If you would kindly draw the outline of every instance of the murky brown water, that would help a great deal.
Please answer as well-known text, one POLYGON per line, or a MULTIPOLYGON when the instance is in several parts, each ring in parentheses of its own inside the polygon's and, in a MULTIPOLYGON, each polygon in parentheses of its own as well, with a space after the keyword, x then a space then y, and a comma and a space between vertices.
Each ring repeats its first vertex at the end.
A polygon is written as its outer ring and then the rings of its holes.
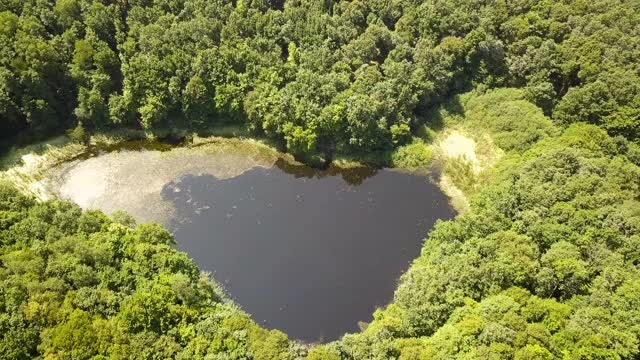
POLYGON ((278 153, 257 143, 238 140, 219 140, 196 148, 176 148, 138 143, 127 143, 60 166, 51 175, 51 192, 76 202, 85 208, 99 208, 109 213, 121 209, 129 212, 141 221, 157 221, 167 225, 176 237, 178 248, 193 257, 203 270, 213 272, 216 279, 224 285, 229 295, 260 324, 285 331, 291 338, 312 342, 333 340, 348 332, 358 331, 358 321, 369 322, 375 308, 390 303, 399 277, 419 254, 423 239, 437 219, 449 219, 455 214, 440 189, 424 177, 395 171, 366 168, 343 170, 332 168, 322 171, 278 159, 278 153))
POLYGON ((187 175, 166 185, 162 191, 163 198, 175 207, 174 217, 168 225, 175 234, 179 249, 193 257, 203 270, 211 271, 232 297, 262 325, 284 331, 292 338, 308 341, 328 341, 338 339, 343 333, 357 331, 359 321, 369 322, 375 308, 390 302, 399 277, 419 254, 423 238, 438 219, 450 219, 454 214, 444 194, 424 177, 387 170, 358 169, 341 172, 336 170, 318 171, 302 166, 290 166, 280 160, 273 168, 254 168, 234 178, 220 179, 210 175, 187 175))

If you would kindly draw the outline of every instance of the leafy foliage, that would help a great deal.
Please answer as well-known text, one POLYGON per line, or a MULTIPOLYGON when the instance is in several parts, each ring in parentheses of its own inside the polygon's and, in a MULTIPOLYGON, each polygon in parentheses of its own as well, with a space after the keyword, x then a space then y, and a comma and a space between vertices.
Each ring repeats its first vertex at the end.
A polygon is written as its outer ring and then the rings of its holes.
MULTIPOLYGON (((438 223, 427 239, 420 256, 401 279, 393 304, 375 314, 375 320, 363 333, 345 336, 341 343, 342 357, 350 359, 494 358, 535 359, 634 358, 640 354, 640 333, 636 322, 640 315, 640 299, 637 295, 640 277, 637 247, 640 230, 640 167, 633 163, 634 156, 624 139, 609 137, 604 130, 592 125, 581 123, 570 126, 558 136, 546 136, 521 153, 521 146, 512 147, 495 171, 490 182, 473 197, 470 211, 449 222, 438 223)), ((538 133, 540 121, 531 121, 529 130, 520 134, 538 133)), ((477 121, 472 112, 486 107, 479 104, 466 109, 471 121, 477 121)), ((499 115, 493 123, 502 124, 502 115, 508 119, 512 116, 507 112, 499 115)), ((473 100, 492 102, 492 96, 473 100)))
MULTIPOLYGON (((405 144, 422 121, 422 111, 447 99, 447 95, 476 86, 485 89, 505 86, 523 88, 522 98, 532 101, 563 126, 582 121, 600 125, 612 135, 621 135, 632 141, 638 140, 640 105, 638 10, 634 1, 499 1, 477 2, 465 0, 277 1, 186 0, 172 1, 59 0, 54 2, 4 1, 0 4, 0 133, 7 137, 28 128, 38 135, 69 128, 80 122, 90 130, 124 126, 149 130, 180 127, 196 130, 233 122, 283 142, 290 152, 307 159, 319 154, 329 159, 337 152, 357 154, 388 151, 405 144)), ((528 112, 524 101, 504 109, 512 115, 503 126, 515 126, 501 141, 508 142, 522 124, 511 120, 528 112)))
POLYGON ((98 211, 83 212, 75 205, 60 200, 36 204, 6 184, 0 184, 0 216, 3 220, 0 232, 0 359, 29 359, 38 357, 59 359, 132 358, 161 358, 292 359, 287 336, 277 331, 268 332, 251 321, 248 316, 226 299, 217 284, 200 272, 192 260, 172 248, 173 237, 159 224, 132 225, 131 219, 120 213, 110 219, 98 211))
POLYGON ((431 162, 433 158, 433 152, 429 146, 420 140, 416 139, 410 144, 397 148, 393 153, 391 157, 393 166, 405 169, 415 169, 426 168, 431 162))
MULTIPOLYGON (((393 162, 404 167, 420 166, 432 157, 425 144, 409 142, 414 131, 448 117, 486 128, 505 154, 484 187, 475 191, 470 211, 453 221, 439 223, 426 240, 422 254, 402 279, 392 304, 376 312, 374 321, 362 334, 348 335, 338 343, 312 350, 308 358, 384 359, 395 358, 631 359, 639 357, 640 229, 640 10, 637 1, 585 0, 548 1, 390 0, 155 0, 0 0, 0 138, 27 132, 44 136, 67 130, 79 142, 91 131, 119 127, 146 129, 181 128, 196 130, 230 123, 279 141, 298 157, 332 159, 337 152, 364 157, 373 153, 390 154, 393 162)), ((133 226, 130 218, 119 213, 112 218, 59 201, 38 204, 2 184, 0 194, 0 358, 176 358, 273 359, 289 357, 285 335, 261 329, 225 300, 213 282, 202 276, 191 260, 171 248, 172 237, 158 225, 133 226)), ((454 163, 456 174, 471 174, 467 165, 454 163)))

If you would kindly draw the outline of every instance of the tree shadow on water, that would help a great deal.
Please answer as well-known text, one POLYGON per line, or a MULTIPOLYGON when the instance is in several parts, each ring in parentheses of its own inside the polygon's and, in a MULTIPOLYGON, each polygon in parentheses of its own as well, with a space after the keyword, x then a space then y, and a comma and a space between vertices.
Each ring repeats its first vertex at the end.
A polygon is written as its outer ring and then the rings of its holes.
POLYGON ((298 178, 318 178, 318 179, 330 176, 336 176, 340 175, 344 181, 351 185, 360 185, 367 179, 377 174, 378 170, 371 167, 364 166, 349 168, 340 168, 330 164, 326 169, 319 169, 304 165, 291 163, 281 158, 276 161, 275 166, 279 169, 298 178))

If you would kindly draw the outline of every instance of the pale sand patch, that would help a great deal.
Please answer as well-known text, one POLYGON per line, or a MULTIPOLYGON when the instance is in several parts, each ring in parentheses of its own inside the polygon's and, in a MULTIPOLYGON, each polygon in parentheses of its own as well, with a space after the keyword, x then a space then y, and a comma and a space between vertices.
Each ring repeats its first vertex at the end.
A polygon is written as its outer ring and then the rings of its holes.
POLYGON ((474 172, 479 173, 481 166, 476 153, 476 142, 472 139, 464 135, 458 131, 452 131, 446 138, 437 144, 437 147, 441 154, 452 159, 462 158, 471 163, 473 168, 474 172))
MULTIPOLYGON (((475 181, 481 181, 489 169, 493 168, 500 158, 504 155, 503 151, 495 146, 491 137, 488 133, 483 132, 475 133, 473 137, 465 135, 463 129, 452 129, 440 135, 441 140, 434 143, 434 151, 438 159, 443 163, 449 161, 461 159, 471 165, 471 169, 474 174, 475 181)), ((453 182, 451 178, 444 169, 439 180, 439 187, 450 197, 452 206, 459 212, 462 213, 469 209, 469 196, 453 182)))
MULTIPOLYGON (((117 210, 124 210, 141 222, 154 221, 165 223, 170 219, 173 213, 173 206, 162 198, 162 191, 165 185, 171 182, 180 180, 183 176, 208 174, 220 178, 229 178, 237 176, 256 166, 271 167, 277 159, 277 153, 267 148, 249 151, 240 144, 229 146, 222 144, 209 144, 191 148, 176 148, 166 152, 154 151, 130 151, 126 150, 104 154, 96 157, 64 164, 52 170, 47 186, 54 193, 63 198, 71 200, 85 209, 100 209, 109 215, 117 210)), ((260 145, 245 143, 249 147, 260 145)))

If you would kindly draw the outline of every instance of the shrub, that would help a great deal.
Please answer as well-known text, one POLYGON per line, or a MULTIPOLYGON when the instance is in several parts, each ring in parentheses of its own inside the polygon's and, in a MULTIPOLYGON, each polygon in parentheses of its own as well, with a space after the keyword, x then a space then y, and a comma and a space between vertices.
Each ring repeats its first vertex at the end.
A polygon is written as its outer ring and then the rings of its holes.
POLYGON ((433 158, 433 152, 431 148, 421 140, 415 140, 411 144, 400 147, 392 153, 392 164, 394 167, 412 170, 424 170, 430 165, 433 158))

